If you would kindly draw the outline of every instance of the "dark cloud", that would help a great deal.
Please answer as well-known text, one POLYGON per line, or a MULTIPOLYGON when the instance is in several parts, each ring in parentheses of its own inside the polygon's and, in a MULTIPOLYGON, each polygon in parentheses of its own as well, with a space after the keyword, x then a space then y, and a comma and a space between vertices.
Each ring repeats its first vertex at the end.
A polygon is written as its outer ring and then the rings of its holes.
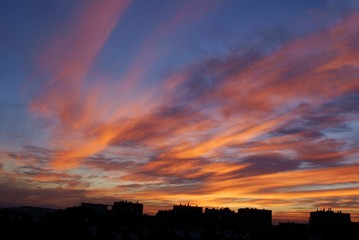
POLYGON ((56 152, 52 150, 46 148, 29 145, 24 145, 26 146, 22 146, 21 150, 12 152, 8 152, 8 155, 10 158, 24 160, 29 160, 34 161, 38 164, 43 165, 49 163, 51 159, 53 159, 54 156, 56 152))
POLYGON ((351 120, 351 119, 344 116, 340 116, 339 114, 320 114, 320 112, 318 112, 311 115, 305 116, 304 115, 302 125, 307 129, 313 129, 330 131, 333 130, 341 130, 346 131, 350 130, 349 126, 347 125, 351 120))
POLYGON ((190 109, 198 111, 204 110, 206 108, 216 107, 226 103, 225 99, 223 99, 216 97, 218 89, 220 89, 223 84, 228 81, 227 79, 251 66, 256 62, 260 60, 263 55, 254 49, 250 48, 243 51, 243 49, 233 51, 228 55, 217 57, 210 57, 201 61, 201 62, 193 65, 182 71, 187 72, 187 78, 182 83, 178 85, 171 97, 170 104, 181 108, 190 109))
POLYGON ((359 103, 359 91, 358 89, 347 93, 327 102, 320 107, 321 112, 325 112, 334 115, 338 116, 340 115, 359 114, 359 110, 357 107, 359 103))
POLYGON ((18 151, 11 152, 7 152, 7 156, 17 161, 17 165, 12 170, 11 176, 21 176, 21 179, 25 181, 30 184, 50 184, 62 187, 86 187, 90 184, 83 180, 83 177, 77 174, 72 174, 64 172, 55 171, 51 166, 51 162, 58 152, 59 151, 51 150, 46 148, 33 146, 29 145, 25 145, 18 151))
POLYGON ((37 206, 44 207, 51 207, 55 208, 72 206, 75 204, 79 204, 82 198, 84 198, 87 191, 82 189, 47 188, 36 187, 36 188, 30 186, 23 183, 17 182, 15 179, 10 182, 0 182, 0 195, 2 196, 0 199, 0 207, 7 207, 27 205, 37 206))
POLYGON ((295 160, 289 159, 289 158, 279 154, 270 154, 266 155, 256 155, 245 158, 241 162, 245 164, 250 164, 248 166, 238 172, 238 175, 243 177, 267 174, 279 172, 292 171, 298 169, 300 165, 300 162, 295 160))
POLYGON ((317 201, 313 202, 312 204, 314 208, 317 208, 321 209, 321 208, 330 206, 332 208, 337 210, 346 209, 352 209, 354 205, 355 206, 358 206, 359 202, 359 199, 357 195, 351 195, 353 196, 349 196, 341 197, 343 196, 333 197, 326 197, 318 198, 317 201))
POLYGON ((138 164, 134 161, 127 160, 123 159, 113 158, 107 157, 101 154, 96 154, 96 155, 88 157, 84 162, 85 165, 88 165, 92 167, 106 171, 119 171, 117 170, 127 171, 135 168, 138 164))
POLYGON ((21 174, 30 175, 37 175, 43 173, 49 173, 50 171, 50 170, 43 168, 32 165, 25 165, 27 166, 22 166, 18 168, 17 172, 21 174))
POLYGON ((325 134, 320 131, 317 131, 313 129, 307 127, 297 126, 290 127, 290 124, 286 124, 286 126, 271 132, 270 135, 275 136, 294 135, 299 135, 300 137, 301 138, 307 140, 313 140, 325 137, 325 134))

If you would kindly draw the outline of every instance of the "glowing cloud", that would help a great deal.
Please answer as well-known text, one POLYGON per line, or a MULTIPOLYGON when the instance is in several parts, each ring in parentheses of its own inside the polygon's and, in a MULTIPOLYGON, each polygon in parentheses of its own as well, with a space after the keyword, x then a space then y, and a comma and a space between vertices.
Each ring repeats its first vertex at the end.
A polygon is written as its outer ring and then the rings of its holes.
MULTIPOLYGON (((2 153, 0 168, 2 179, 1 186, 9 182, 15 182, 6 191, 14 195, 7 200, 15 202, 15 188, 24 191, 23 201, 30 201, 28 196, 36 194, 35 202, 61 188, 57 195, 63 195, 65 199, 61 204, 54 196, 50 199, 54 204, 63 205, 73 201, 78 196, 92 200, 110 202, 115 198, 141 201, 150 206, 146 211, 153 213, 154 209, 182 201, 187 201, 206 206, 221 206, 240 207, 249 204, 282 212, 293 209, 301 211, 321 206, 348 208, 359 201, 358 176, 359 139, 354 135, 358 132, 359 74, 358 27, 359 15, 354 13, 331 26, 287 39, 281 46, 265 51, 244 48, 193 58, 194 60, 167 68, 166 61, 169 57, 182 58, 172 45, 169 51, 167 44, 191 27, 200 25, 219 4, 211 3, 209 7, 202 7, 203 1, 181 3, 170 13, 163 11, 165 21, 154 21, 131 54, 123 52, 124 56, 133 56, 123 66, 113 58, 102 62, 101 55, 107 45, 115 43, 124 48, 112 34, 122 34, 121 30, 128 29, 120 25, 131 16, 135 3, 108 0, 104 1, 86 1, 77 7, 73 14, 49 40, 37 59, 39 78, 43 87, 30 104, 31 113, 49 120, 47 127, 48 146, 27 146, 2 153), (112 59, 114 67, 108 66, 112 59), (39 191, 35 186, 44 186, 39 191)), ((136 30, 132 24, 128 23, 132 32, 136 30)))

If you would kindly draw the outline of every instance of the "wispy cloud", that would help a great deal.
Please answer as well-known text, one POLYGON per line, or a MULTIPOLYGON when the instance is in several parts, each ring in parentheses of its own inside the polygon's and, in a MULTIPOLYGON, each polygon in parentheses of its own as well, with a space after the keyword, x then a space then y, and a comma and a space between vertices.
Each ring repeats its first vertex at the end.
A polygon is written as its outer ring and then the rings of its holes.
POLYGON ((19 161, 16 173, 32 184, 37 182, 49 184, 49 190, 36 190, 39 195, 48 195, 52 184, 59 183, 70 188, 63 193, 72 201, 74 194, 95 199, 101 195, 105 199, 121 196, 130 199, 142 199, 156 205, 180 200, 193 201, 199 204, 220 206, 233 200, 232 206, 254 201, 257 206, 276 208, 280 205, 293 206, 295 198, 308 208, 318 206, 313 199, 325 205, 346 206, 357 201, 358 143, 347 139, 358 116, 359 67, 358 30, 359 15, 355 14, 345 18, 331 27, 289 40, 277 49, 266 52, 249 50, 233 51, 227 54, 198 61, 152 82, 154 87, 139 86, 148 84, 145 78, 150 72, 162 40, 171 36, 175 29, 185 24, 198 22, 210 9, 201 9, 199 3, 189 3, 178 10, 166 23, 158 26, 151 37, 143 45, 125 73, 116 83, 100 79, 91 84, 86 83, 92 65, 129 3, 125 1, 108 1, 100 4, 94 0, 73 18, 67 29, 61 30, 49 43, 39 61, 47 80, 43 91, 32 103, 31 110, 56 120, 52 135, 51 150, 26 146, 18 152, 9 153, 8 157, 19 161), (81 176, 86 170, 89 174, 100 169, 108 173, 93 178, 81 176), (334 202, 338 195, 347 202, 334 202))
MULTIPOLYGON (((77 137, 70 133, 73 131, 84 130, 98 120, 93 117, 98 114, 97 101, 99 92, 94 89, 88 89, 85 85, 85 79, 96 57, 101 50, 107 39, 118 22, 119 19, 129 4, 129 1, 111 1, 100 3, 96 1, 87 2, 83 8, 79 9, 64 27, 50 40, 43 53, 39 62, 40 68, 44 76, 49 76, 50 79, 44 82, 45 87, 42 93, 31 103, 31 110, 56 118, 60 121, 61 127, 57 130, 63 139, 69 133, 73 138, 77 137)), ((59 167, 74 166, 78 160, 79 157, 94 153, 99 150, 92 150, 88 149, 83 149, 82 154, 68 153, 63 152, 57 155, 57 159, 54 162, 54 166, 59 167)), ((56 141, 58 148, 71 148, 68 144, 60 140, 56 141)), ((106 142, 106 137, 102 137, 101 140, 106 142)), ((71 141, 68 137, 67 141, 71 141)))

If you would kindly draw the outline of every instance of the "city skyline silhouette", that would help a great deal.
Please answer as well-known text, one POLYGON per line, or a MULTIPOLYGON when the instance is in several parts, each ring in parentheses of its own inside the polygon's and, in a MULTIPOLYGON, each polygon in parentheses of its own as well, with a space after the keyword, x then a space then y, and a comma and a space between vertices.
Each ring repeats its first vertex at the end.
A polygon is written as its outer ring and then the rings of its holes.
POLYGON ((173 205, 173 209, 159 210, 154 217, 143 213, 143 203, 126 201, 116 201, 112 205, 89 203, 82 202, 80 206, 75 206, 64 209, 53 209, 27 206, 11 208, 0 208, 0 224, 5 227, 1 234, 6 239, 17 239, 25 236, 34 239, 47 239, 51 236, 55 239, 157 239, 234 239, 242 240, 247 239, 326 239, 359 239, 359 222, 352 222, 350 214, 340 211, 336 212, 329 208, 310 212, 308 223, 282 222, 273 225, 272 216, 272 211, 267 209, 245 208, 239 208, 238 211, 233 211, 228 208, 204 208, 200 206, 191 206, 189 203, 185 204, 173 205))

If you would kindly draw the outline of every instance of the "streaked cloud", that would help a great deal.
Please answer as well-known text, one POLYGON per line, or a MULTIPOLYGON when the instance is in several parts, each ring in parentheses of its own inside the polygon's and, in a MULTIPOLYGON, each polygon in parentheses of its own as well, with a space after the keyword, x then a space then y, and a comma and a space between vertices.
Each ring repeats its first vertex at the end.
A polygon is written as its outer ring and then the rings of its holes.
POLYGON ((358 131, 359 73, 358 29, 359 15, 355 13, 337 20, 336 24, 287 39, 274 48, 270 46, 266 51, 254 49, 233 49, 217 55, 207 56, 186 65, 154 74, 157 62, 172 54, 161 47, 179 33, 175 30, 198 24, 220 5, 213 2, 208 8, 202 8, 203 2, 189 2, 176 9, 166 22, 158 23, 141 43, 125 71, 120 74, 95 71, 94 66, 111 35, 133 4, 128 1, 89 1, 49 40, 38 60, 43 88, 30 105, 30 111, 36 116, 51 120, 48 125, 49 141, 47 146, 24 145, 20 148, 2 153, 1 166, 3 191, 10 195, 0 204, 37 201, 41 204, 46 196, 53 205, 63 206, 81 198, 106 201, 118 198, 141 201, 150 206, 146 211, 152 212, 157 208, 184 201, 206 206, 227 206, 235 208, 249 205, 264 208, 272 208, 278 212, 326 207, 350 208, 357 213, 358 189, 358 174, 359 140, 354 133, 358 131), (63 196, 63 201, 58 200, 56 196, 63 196))

